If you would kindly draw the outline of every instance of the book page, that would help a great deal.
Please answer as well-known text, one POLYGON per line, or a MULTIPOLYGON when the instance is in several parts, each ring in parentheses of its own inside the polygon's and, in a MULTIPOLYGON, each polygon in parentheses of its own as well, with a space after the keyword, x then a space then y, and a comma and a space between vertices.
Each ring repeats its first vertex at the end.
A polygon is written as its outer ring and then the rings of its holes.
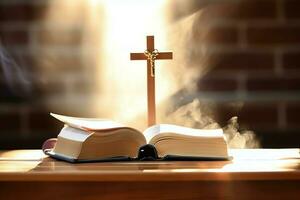
POLYGON ((60 132, 58 136, 61 137, 65 138, 66 139, 70 139, 76 141, 82 142, 86 140, 89 137, 90 133, 83 130, 77 129, 78 128, 73 128, 68 126, 64 126, 64 127, 60 132))
POLYGON ((221 129, 195 129, 181 126, 168 124, 158 124, 160 125, 155 125, 150 127, 143 132, 144 135, 146 139, 147 143, 154 137, 162 133, 174 133, 182 135, 190 136, 203 137, 223 137, 223 130, 221 129))
POLYGON ((125 126, 121 124, 110 120, 95 118, 80 118, 67 116, 50 113, 50 115, 59 120, 72 127, 87 130, 101 130, 110 129, 121 128, 125 127, 125 126))

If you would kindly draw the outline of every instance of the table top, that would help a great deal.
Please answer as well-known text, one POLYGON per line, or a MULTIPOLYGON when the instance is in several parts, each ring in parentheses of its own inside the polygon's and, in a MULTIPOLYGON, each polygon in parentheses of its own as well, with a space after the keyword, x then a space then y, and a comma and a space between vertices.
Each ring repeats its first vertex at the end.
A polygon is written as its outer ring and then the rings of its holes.
POLYGON ((229 151, 233 159, 230 161, 159 161, 117 162, 89 163, 73 164, 55 160, 43 154, 42 150, 20 150, 0 151, 0 181, 111 181, 193 181, 230 181, 235 180, 239 181, 260 180, 293 180, 300 181, 300 160, 299 149, 233 149, 229 151))

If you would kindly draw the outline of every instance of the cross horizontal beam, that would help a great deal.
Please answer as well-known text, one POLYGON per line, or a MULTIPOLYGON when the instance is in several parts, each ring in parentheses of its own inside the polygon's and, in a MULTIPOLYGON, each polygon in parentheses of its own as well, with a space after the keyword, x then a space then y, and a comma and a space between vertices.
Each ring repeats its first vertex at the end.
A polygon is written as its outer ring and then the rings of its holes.
MULTIPOLYGON (((130 56, 130 60, 147 60, 147 56, 143 53, 131 53, 130 56)), ((156 58, 156 60, 159 59, 172 59, 173 57, 173 53, 171 52, 159 52, 159 53, 156 58)))

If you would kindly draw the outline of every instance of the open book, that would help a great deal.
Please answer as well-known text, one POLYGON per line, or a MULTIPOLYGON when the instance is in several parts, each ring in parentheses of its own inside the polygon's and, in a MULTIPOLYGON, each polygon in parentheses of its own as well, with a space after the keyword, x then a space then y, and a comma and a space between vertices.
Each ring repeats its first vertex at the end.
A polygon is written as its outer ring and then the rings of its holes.
POLYGON ((205 130, 199 129, 194 129, 175 125, 165 124, 154 125, 146 129, 143 133, 133 128, 125 126, 116 122, 108 120, 89 118, 78 118, 54 114, 51 115, 65 124, 57 138, 57 142, 52 150, 47 151, 47 154, 55 158, 71 162, 107 161, 114 160, 135 160, 140 158, 143 153, 148 157, 155 159, 166 160, 200 160, 206 159, 211 160, 228 159, 227 144, 222 129, 205 130))

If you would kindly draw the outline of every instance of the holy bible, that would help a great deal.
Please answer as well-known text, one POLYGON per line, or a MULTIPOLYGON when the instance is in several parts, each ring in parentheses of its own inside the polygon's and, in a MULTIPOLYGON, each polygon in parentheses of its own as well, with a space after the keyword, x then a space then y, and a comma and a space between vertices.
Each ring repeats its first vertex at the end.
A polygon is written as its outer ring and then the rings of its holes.
POLYGON ((58 136, 54 148, 44 152, 52 157, 69 162, 115 161, 128 160, 224 160, 228 159, 227 144, 222 129, 207 130, 190 128, 168 124, 164 124, 154 125, 141 132, 131 127, 125 126, 116 122, 108 120, 88 118, 79 118, 60 115, 51 113, 51 115, 65 124, 58 136))

